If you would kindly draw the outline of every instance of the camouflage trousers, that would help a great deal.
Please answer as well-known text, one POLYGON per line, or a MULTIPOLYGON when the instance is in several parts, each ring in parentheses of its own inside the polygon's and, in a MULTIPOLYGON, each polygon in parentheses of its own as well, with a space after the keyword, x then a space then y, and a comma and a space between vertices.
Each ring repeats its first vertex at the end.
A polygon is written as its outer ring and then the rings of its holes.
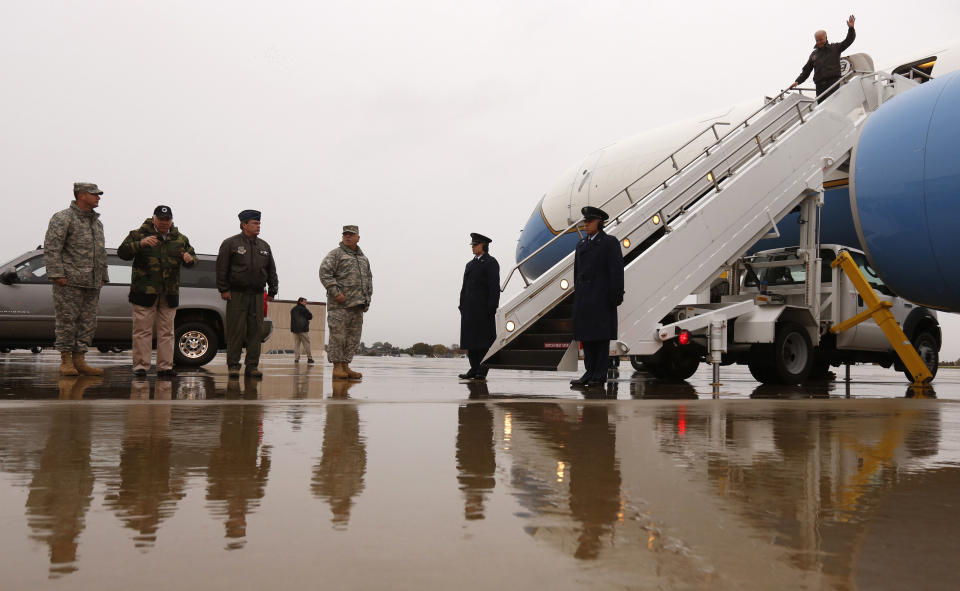
POLYGON ((55 317, 55 348, 62 352, 86 352, 91 344, 96 330, 100 289, 82 288, 53 284, 53 298, 55 317))
POLYGON ((328 309, 327 316, 327 322, 329 333, 329 343, 327 353, 328 360, 332 363, 350 363, 359 347, 363 322, 363 305, 346 308, 336 308, 328 309))

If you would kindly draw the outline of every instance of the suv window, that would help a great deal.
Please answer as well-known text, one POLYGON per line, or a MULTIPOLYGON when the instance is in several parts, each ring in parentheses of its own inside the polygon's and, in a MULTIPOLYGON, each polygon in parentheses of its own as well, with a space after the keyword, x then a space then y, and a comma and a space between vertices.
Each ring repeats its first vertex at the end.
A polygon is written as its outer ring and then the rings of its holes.
POLYGON ((181 287, 199 288, 209 288, 214 289, 217 287, 216 282, 216 262, 211 260, 197 260, 196 264, 192 267, 181 267, 180 283, 181 287))
POLYGON ((108 255, 107 260, 108 272, 110 279, 109 285, 129 285, 131 282, 132 268, 132 261, 125 261, 114 255, 108 255))
POLYGON ((43 255, 38 255, 19 264, 14 267, 16 272, 18 281, 25 284, 48 283, 47 272, 43 255))

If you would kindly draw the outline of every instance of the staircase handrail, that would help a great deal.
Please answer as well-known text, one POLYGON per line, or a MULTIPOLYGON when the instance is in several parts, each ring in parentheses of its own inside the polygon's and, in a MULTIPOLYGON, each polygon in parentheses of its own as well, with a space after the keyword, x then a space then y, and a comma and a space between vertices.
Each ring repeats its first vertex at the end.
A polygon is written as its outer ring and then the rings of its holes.
MULTIPOLYGON (((629 184, 602 203, 599 207, 602 208, 623 194, 627 195, 630 205, 625 209, 612 218, 618 222, 621 216, 634 207, 655 191, 668 186, 668 182, 678 176, 704 155, 709 155, 711 150, 717 146, 734 132, 742 127, 748 127, 751 119, 771 106, 783 100, 784 96, 795 90, 789 88, 783 90, 777 95, 769 100, 722 136, 717 133, 716 126, 721 125, 731 125, 727 122, 715 122, 698 133, 685 143, 658 162, 629 184), (657 185, 636 201, 629 195, 629 189, 668 161, 672 161, 675 171, 672 175, 657 185), (708 146, 688 163, 678 168, 675 157, 681 151, 712 129, 717 140, 708 146)), ((501 292, 505 291, 514 273, 519 270, 526 287, 531 284, 520 269, 524 264, 573 229, 578 228, 583 221, 582 217, 557 234, 532 253, 524 258, 513 266, 501 286, 501 292)), ((807 99, 802 102, 815 103, 815 99, 807 99)), ((845 79, 841 78, 832 88, 845 79)))

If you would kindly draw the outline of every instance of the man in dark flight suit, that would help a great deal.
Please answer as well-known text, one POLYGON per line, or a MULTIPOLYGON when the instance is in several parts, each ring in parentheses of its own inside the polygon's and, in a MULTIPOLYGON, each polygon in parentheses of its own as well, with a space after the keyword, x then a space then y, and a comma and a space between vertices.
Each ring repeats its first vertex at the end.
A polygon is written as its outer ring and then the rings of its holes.
POLYGON ((599 208, 588 206, 581 209, 584 220, 583 227, 586 234, 576 246, 574 273, 574 297, 573 320, 574 339, 580 341, 583 349, 585 372, 581 378, 570 381, 573 386, 599 386, 605 384, 609 362, 609 341, 617 338, 617 307, 623 302, 624 290, 624 261, 618 240, 602 231, 603 223, 609 218, 608 214, 599 208))
MULTIPOLYGON (((841 54, 854 42, 856 35, 854 27, 855 21, 855 15, 850 15, 847 22, 848 31, 844 40, 839 43, 827 43, 827 33, 823 30, 815 31, 815 46, 800 74, 789 88, 793 88, 805 81, 813 70, 817 96, 819 96, 841 78, 841 54)), ((836 90, 836 88, 820 99, 822 101, 836 90)))
POLYGON ((469 371, 458 376, 461 379, 486 380, 487 368, 481 366, 482 360, 496 338, 495 314, 499 304, 500 288, 500 273, 498 261, 488 254, 490 238, 478 233, 471 233, 471 245, 474 258, 466 265, 460 297, 461 328, 460 347, 467 350, 470 367, 469 371))

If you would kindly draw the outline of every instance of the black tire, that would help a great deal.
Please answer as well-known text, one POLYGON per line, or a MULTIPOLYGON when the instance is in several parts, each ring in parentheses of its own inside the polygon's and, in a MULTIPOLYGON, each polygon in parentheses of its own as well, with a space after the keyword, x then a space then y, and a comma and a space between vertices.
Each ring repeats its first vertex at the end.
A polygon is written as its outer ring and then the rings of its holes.
POLYGON ((175 328, 174 357, 175 365, 197 367, 205 365, 211 361, 217 354, 219 346, 217 334, 214 328, 203 322, 187 322, 175 328))
POLYGON ((43 348, 44 347, 38 346, 33 346, 35 347, 31 347, 30 351, 34 354, 38 354, 42 352, 43 348))
POLYGON ((639 356, 634 355, 629 358, 632 366, 635 371, 646 371, 646 369, 643 362, 639 356))
POLYGON ((755 380, 763 384, 771 384, 778 383, 776 376, 771 363, 773 357, 772 348, 768 345, 752 345, 748 359, 748 369, 755 380))
POLYGON ((104 345, 98 345, 97 348, 98 351, 103 354, 110 353, 112 349, 110 346, 104 345))
POLYGON ((824 355, 818 352, 814 354, 814 359, 810 373, 808 377, 809 380, 818 380, 822 381, 830 378, 831 367, 828 358, 824 355))
POLYGON ((9 353, 11 352, 11 348, 7 347, 0 347, 0 353, 9 353))
POLYGON ((773 362, 772 367, 778 382, 785 385, 798 385, 804 383, 810 375, 814 359, 814 352, 808 332, 803 326, 795 323, 786 322, 778 325, 773 351, 773 362))
MULTIPOLYGON (((923 329, 916 332, 911 340, 911 342, 930 372, 935 377, 937 373, 939 362, 939 354, 940 344, 935 334, 928 329, 923 329)), ((912 382, 914 381, 913 377, 908 368, 904 368, 904 373, 908 380, 912 382)))
POLYGON ((643 369, 660 380, 679 381, 684 381, 691 377, 699 367, 700 361, 696 355, 679 350, 669 345, 663 347, 655 356, 646 358, 642 365, 643 369))
POLYGON ((668 377, 673 380, 684 381, 690 378, 696 371, 699 367, 700 363, 699 357, 691 353, 676 348, 664 351, 664 365, 668 377))

